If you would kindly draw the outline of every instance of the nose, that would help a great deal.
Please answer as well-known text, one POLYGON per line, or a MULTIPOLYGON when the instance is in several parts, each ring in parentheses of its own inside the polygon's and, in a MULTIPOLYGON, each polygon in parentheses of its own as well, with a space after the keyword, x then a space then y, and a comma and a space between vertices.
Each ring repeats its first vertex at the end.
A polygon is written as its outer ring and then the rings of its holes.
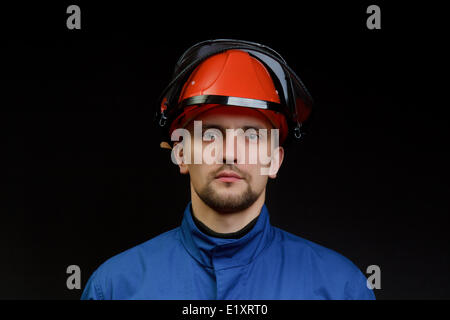
POLYGON ((237 137, 233 134, 228 134, 227 132, 227 134, 224 140, 225 140, 223 153, 223 159, 224 163, 231 164, 236 164, 237 162, 238 157, 237 152, 237 142, 236 144, 237 137))

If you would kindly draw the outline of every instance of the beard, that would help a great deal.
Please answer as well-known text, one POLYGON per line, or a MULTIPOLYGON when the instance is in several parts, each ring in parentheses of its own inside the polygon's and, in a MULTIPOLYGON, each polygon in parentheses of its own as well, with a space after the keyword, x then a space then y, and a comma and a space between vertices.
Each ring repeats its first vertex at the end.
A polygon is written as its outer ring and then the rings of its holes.
MULTIPOLYGON (((250 207, 258 199, 262 192, 257 192, 252 189, 249 183, 247 183, 247 187, 244 192, 237 194, 233 194, 221 195, 212 185, 213 180, 214 182, 214 177, 208 182, 205 187, 200 190, 194 189, 194 190, 202 201, 208 206, 217 212, 222 213, 232 213, 242 211, 250 207)), ((227 184, 227 187, 232 187, 227 184)))

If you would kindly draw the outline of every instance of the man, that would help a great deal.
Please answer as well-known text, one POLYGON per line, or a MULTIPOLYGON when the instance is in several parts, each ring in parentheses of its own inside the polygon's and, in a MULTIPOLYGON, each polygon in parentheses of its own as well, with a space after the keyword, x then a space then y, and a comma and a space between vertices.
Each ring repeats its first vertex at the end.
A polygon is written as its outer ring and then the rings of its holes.
POLYGON ((191 202, 186 206, 181 226, 175 228, 107 260, 91 275, 81 299, 354 299, 374 299, 374 294, 367 286, 365 277, 353 263, 336 252, 270 225, 269 213, 265 205, 266 187, 269 178, 274 179, 284 159, 284 144, 293 137, 301 137, 299 129, 309 115, 311 104, 310 96, 299 79, 276 52, 269 48, 255 43, 235 40, 214 40, 200 43, 192 47, 180 58, 173 79, 163 94, 162 102, 158 115, 159 123, 173 144, 164 141, 160 146, 172 149, 172 160, 177 163, 181 174, 189 174, 190 180, 191 202))

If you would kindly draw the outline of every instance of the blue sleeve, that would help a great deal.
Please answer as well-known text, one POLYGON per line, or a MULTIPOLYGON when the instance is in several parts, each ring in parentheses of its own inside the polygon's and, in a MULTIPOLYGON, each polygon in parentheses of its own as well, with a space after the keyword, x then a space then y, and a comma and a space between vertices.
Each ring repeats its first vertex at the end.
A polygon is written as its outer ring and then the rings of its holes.
POLYGON ((101 288, 98 284, 96 278, 97 271, 95 271, 91 276, 88 281, 85 287, 81 296, 81 300, 104 300, 104 296, 102 292, 101 288))
POLYGON ((346 285, 345 292, 346 299, 351 300, 375 300, 376 298, 372 288, 371 290, 367 284, 367 280, 363 273, 358 269, 353 276, 346 285))

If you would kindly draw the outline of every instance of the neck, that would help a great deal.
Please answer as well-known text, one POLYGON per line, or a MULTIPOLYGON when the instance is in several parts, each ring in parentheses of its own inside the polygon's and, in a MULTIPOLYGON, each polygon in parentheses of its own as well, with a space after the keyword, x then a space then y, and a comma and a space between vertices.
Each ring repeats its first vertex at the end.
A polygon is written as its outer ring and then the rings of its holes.
POLYGON ((232 233, 240 230, 250 223, 255 218, 258 216, 265 201, 265 188, 264 190, 256 201, 248 208, 244 210, 225 214, 216 211, 208 206, 198 197, 197 193, 193 190, 193 186, 191 184, 191 192, 192 214, 200 221, 210 229, 218 233, 232 233))

